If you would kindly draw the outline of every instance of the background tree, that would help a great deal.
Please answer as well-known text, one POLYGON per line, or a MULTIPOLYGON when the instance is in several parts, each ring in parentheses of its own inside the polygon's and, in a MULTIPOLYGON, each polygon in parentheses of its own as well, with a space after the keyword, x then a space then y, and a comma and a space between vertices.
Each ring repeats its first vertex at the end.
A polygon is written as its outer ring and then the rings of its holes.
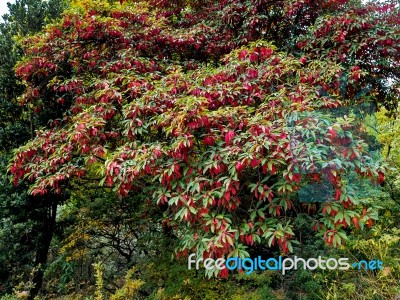
MULTIPOLYGON (((24 92, 24 87, 16 76, 14 67, 17 61, 21 59, 23 53, 18 43, 18 39, 35 33, 41 30, 45 24, 60 15, 63 5, 62 1, 17 0, 14 4, 9 4, 9 13, 3 16, 3 21, 0 25, 0 110, 2 117, 0 121, 1 176, 0 233, 2 248, 0 262, 2 271, 0 281, 1 293, 9 292, 18 282, 27 280, 33 267, 45 263, 55 220, 55 210, 54 201, 48 197, 37 199, 27 195, 27 185, 22 185, 14 189, 7 175, 7 162, 13 149, 21 145, 31 138, 35 127, 44 125, 43 121, 47 121, 48 116, 34 114, 30 108, 21 106, 14 100, 24 92)), ((34 281, 37 287, 41 284, 38 276, 34 281)))

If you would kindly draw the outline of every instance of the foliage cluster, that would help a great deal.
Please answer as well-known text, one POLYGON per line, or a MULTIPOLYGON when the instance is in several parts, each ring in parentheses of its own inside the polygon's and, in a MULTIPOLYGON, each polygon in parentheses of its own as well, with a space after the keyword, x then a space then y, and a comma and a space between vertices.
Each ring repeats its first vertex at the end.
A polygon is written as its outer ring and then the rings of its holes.
POLYGON ((34 299, 41 287, 43 298, 104 299, 146 298, 153 299, 355 299, 385 299, 398 292, 399 199, 400 179, 398 100, 400 33, 399 3, 395 1, 380 3, 351 0, 295 0, 111 1, 89 0, 70 1, 61 18, 44 25, 59 15, 61 8, 56 1, 20 0, 13 6, 1 29, 0 58, 4 71, 0 77, 0 109, 5 117, 1 121, 2 170, 7 165, 14 188, 8 182, 8 175, 4 171, 0 193, 1 240, 0 263, 7 271, 0 280, 8 282, 5 293, 15 288, 16 297, 34 299), (356 259, 379 258, 385 262, 385 270, 374 273, 352 271, 347 273, 298 271, 283 277, 276 273, 233 274, 227 279, 228 271, 204 273, 186 270, 185 257, 191 251, 202 257, 303 255, 350 256, 356 259), (352 109, 358 107, 376 107, 378 111, 362 111, 369 121, 377 117, 385 166, 371 151, 364 122, 352 109), (328 201, 315 200, 304 202, 299 195, 304 188, 320 184, 329 184, 328 201), (366 193, 358 193, 360 182, 367 182, 366 193), (11 255, 26 252, 17 262, 11 255), (335 110, 349 111, 338 118, 335 110), (20 289, 17 283, 17 274, 22 274, 20 289), (381 185, 384 191, 376 192, 376 185, 381 185), (10 256, 6 249, 15 244, 10 256))

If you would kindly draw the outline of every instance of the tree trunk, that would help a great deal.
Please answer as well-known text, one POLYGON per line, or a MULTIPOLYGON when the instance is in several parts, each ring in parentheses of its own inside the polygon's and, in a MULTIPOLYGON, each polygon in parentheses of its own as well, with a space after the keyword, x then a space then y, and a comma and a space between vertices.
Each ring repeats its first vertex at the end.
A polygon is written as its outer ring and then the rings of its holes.
POLYGON ((44 269, 47 262, 47 258, 50 247, 51 241, 55 230, 58 201, 53 200, 48 208, 48 212, 44 218, 41 230, 39 236, 37 246, 35 262, 35 266, 37 269, 34 274, 33 280, 33 286, 30 292, 28 300, 33 300, 38 294, 41 288, 43 281, 44 269))

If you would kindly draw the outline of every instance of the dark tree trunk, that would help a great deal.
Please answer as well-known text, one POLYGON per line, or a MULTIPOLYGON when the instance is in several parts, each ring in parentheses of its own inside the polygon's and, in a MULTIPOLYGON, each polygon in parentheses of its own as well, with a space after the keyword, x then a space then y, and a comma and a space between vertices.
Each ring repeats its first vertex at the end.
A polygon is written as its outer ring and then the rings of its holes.
POLYGON ((47 262, 47 258, 51 243, 53 235, 55 230, 58 201, 57 202, 54 198, 49 205, 47 214, 43 217, 43 223, 39 234, 36 251, 35 266, 37 269, 32 280, 34 285, 30 291, 28 300, 33 300, 38 294, 41 288, 43 281, 44 269, 47 262))

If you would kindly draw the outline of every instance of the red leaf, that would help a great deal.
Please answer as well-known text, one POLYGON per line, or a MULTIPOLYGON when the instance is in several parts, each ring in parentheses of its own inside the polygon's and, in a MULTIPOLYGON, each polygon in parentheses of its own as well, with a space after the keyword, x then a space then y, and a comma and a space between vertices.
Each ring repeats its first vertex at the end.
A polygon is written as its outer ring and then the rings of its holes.
POLYGON ((247 73, 247 74, 250 79, 254 79, 258 77, 258 71, 255 69, 249 69, 247 73))
POLYGON ((269 58, 272 54, 273 50, 269 48, 264 48, 264 47, 260 49, 260 54, 263 59, 265 59, 269 58))
POLYGON ((229 274, 229 272, 227 268, 223 268, 219 274, 220 277, 223 278, 227 278, 229 274))
POLYGON ((352 221, 356 228, 359 228, 359 221, 357 217, 353 217, 352 220, 352 221))
POLYGON ((378 183, 380 184, 384 182, 384 173, 380 171, 378 173, 378 183))
POLYGON ((113 178, 111 176, 107 176, 106 182, 106 186, 110 187, 111 185, 112 187, 113 182, 113 178))
POLYGON ((274 175, 276 171, 276 168, 274 164, 272 164, 271 170, 271 174, 274 175))
POLYGON ((237 162, 235 167, 237 172, 241 172, 244 168, 245 167, 243 163, 239 161, 240 162, 237 162))
POLYGON ((228 201, 230 200, 230 197, 231 195, 229 191, 228 191, 224 194, 224 198, 228 201))
POLYGON ((239 52, 238 56, 239 60, 244 60, 245 59, 247 55, 247 51, 246 50, 242 50, 244 51, 239 52))
POLYGON ((340 190, 336 190, 335 199, 336 200, 338 201, 340 198, 341 194, 341 190, 339 189, 340 190))
POLYGON ((328 135, 333 139, 337 137, 337 133, 336 132, 331 126, 328 130, 328 135))
POLYGON ((254 52, 250 55, 250 61, 253 62, 257 61, 258 59, 258 54, 254 52))
POLYGON ((294 182, 299 183, 301 178, 300 175, 301 174, 293 174, 292 178, 294 182))
POLYGON ((250 163, 251 167, 254 168, 259 165, 260 160, 256 159, 252 159, 250 163))
POLYGON ((118 176, 119 174, 119 168, 114 168, 114 174, 118 176))
POLYGON ((231 141, 235 135, 236 134, 232 131, 228 131, 225 135, 225 141, 226 145, 230 145, 231 141))
POLYGON ((212 146, 214 143, 214 138, 211 136, 206 136, 205 138, 204 136, 203 143, 204 145, 208 145, 212 146))

